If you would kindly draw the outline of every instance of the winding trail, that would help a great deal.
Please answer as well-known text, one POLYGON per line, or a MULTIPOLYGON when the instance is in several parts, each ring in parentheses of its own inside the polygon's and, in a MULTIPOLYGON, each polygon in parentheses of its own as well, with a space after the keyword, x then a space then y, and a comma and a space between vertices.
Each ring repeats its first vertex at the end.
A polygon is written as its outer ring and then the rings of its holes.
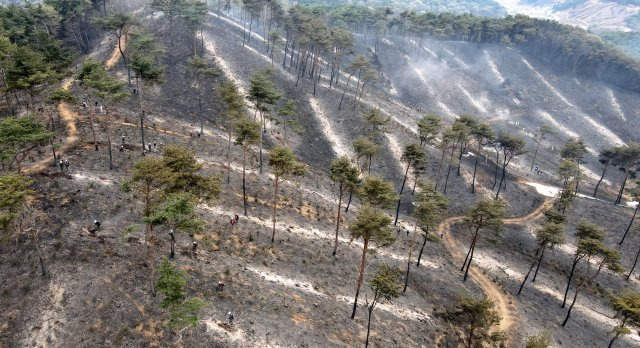
MULTIPOLYGON (((58 149, 57 148, 56 154, 59 158, 73 146, 79 140, 78 131, 76 124, 76 120, 81 116, 66 102, 60 102, 58 105, 58 112, 65 125, 67 135, 64 141, 58 149)), ((52 164, 53 160, 53 155, 49 155, 44 158, 30 165, 23 170, 23 173, 27 175, 36 173, 44 170, 52 164)), ((106 68, 109 69, 113 67, 118 61, 120 57, 120 50, 117 45, 116 45, 111 56, 105 63, 106 68)), ((61 86, 62 89, 68 91, 73 83, 73 77, 68 77, 63 82, 61 86)), ((123 51, 126 46, 126 35, 122 35, 121 45, 123 51)))
MULTIPOLYGON (((519 314, 513 297, 509 294, 503 291, 499 285, 493 282, 489 275, 486 274, 482 268, 475 267, 470 269, 470 276, 483 290, 486 296, 494 302, 501 319, 498 330, 510 333, 512 326, 516 323, 519 314)), ((463 221, 464 216, 457 216, 446 219, 439 225, 438 230, 443 236, 444 241, 456 264, 463 263, 465 256, 465 252, 463 248, 453 236, 451 232, 451 227, 455 224, 463 221)), ((547 198, 543 203, 532 212, 525 216, 504 219, 504 224, 521 224, 533 221, 541 216, 554 202, 554 198, 547 198)), ((513 336, 509 335, 509 343, 513 336)))

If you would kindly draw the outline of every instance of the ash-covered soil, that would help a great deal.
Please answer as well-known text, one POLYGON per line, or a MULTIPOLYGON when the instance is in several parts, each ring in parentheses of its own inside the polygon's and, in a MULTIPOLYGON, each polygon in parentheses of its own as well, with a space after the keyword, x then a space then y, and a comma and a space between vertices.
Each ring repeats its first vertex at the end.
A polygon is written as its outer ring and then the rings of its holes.
MULTIPOLYGON (((382 153, 374 159, 371 172, 393 181, 399 190, 403 173, 398 153, 406 143, 416 142, 415 123, 422 111, 431 110, 440 101, 454 112, 490 117, 498 107, 486 105, 486 114, 475 113, 462 88, 433 84, 435 99, 424 99, 425 88, 410 88, 414 73, 402 77, 403 87, 391 62, 401 62, 402 49, 382 47, 376 57, 400 96, 372 89, 356 105, 350 96, 340 111, 337 107, 343 86, 329 90, 322 82, 314 94, 312 81, 302 77, 296 87, 295 71, 280 67, 281 53, 275 59, 276 82, 286 98, 297 100, 304 132, 290 136, 288 142, 308 168, 308 175, 282 184, 275 245, 269 245, 274 179, 265 163, 264 174, 258 174, 257 149, 252 149, 248 173, 249 215, 233 228, 227 223, 232 215, 241 212, 241 149, 233 145, 230 184, 224 183, 220 199, 199 207, 199 215, 207 221, 206 231, 193 236, 178 234, 176 264, 189 275, 187 295, 203 298, 206 304, 196 328, 179 333, 166 328, 167 313, 160 307, 161 296, 153 297, 149 291, 149 268, 145 263, 140 203, 118 189, 141 154, 136 100, 131 100, 109 112, 116 117, 108 126, 113 144, 114 170, 109 172, 104 118, 98 118, 99 150, 94 152, 87 112, 76 107, 81 140, 66 156, 72 164, 67 174, 53 167, 33 177, 47 222, 39 232, 50 278, 41 278, 37 264, 38 260, 28 237, 0 245, 2 282, 0 340, 7 346, 162 346, 215 347, 280 346, 295 347, 356 346, 362 344, 366 330, 366 309, 360 306, 355 322, 349 319, 362 244, 349 240, 346 227, 359 207, 357 199, 343 218, 337 259, 331 256, 336 206, 336 187, 328 178, 328 166, 336 155, 352 153, 351 141, 361 134, 364 124, 362 113, 377 106, 394 119, 392 130, 385 136, 382 153), (235 311, 237 320, 232 327, 224 324, 227 311, 235 311), (87 231, 95 218, 103 222, 101 230, 94 234, 87 231), (200 246, 195 256, 185 252, 196 239, 200 246), (118 150, 123 134, 126 144, 124 153, 118 150), (220 280, 226 284, 223 292, 215 289, 220 280)), ((191 53, 184 33, 170 47, 166 34, 161 36, 168 46, 165 83, 146 95, 146 141, 160 145, 178 143, 190 146, 204 165, 205 171, 225 176, 227 142, 222 102, 215 91, 216 83, 231 79, 246 91, 248 78, 255 69, 272 65, 257 37, 243 49, 241 27, 210 14, 204 33, 204 49, 222 73, 209 87, 204 99, 205 131, 202 137, 190 136, 199 130, 196 95, 184 77, 186 60, 191 53)), ((427 243, 421 267, 413 267, 407 293, 392 303, 381 305, 374 313, 372 344, 376 346, 456 346, 458 332, 440 315, 460 293, 482 294, 482 288, 472 280, 462 284, 459 268, 443 243, 427 243)), ((521 347, 525 337, 547 328, 561 346, 603 346, 613 325, 605 296, 606 290, 638 285, 636 276, 630 284, 606 272, 599 277, 599 285, 582 294, 568 328, 559 327, 563 312, 551 293, 562 292, 571 257, 571 238, 566 245, 549 252, 534 287, 530 284, 514 302, 518 315, 511 345, 521 347)), ((529 221, 524 225, 509 225, 499 234, 487 233, 481 241, 473 267, 479 267, 508 293, 514 294, 530 260, 535 241, 531 233, 541 221, 529 221)), ((469 191, 474 156, 464 158, 461 177, 452 168, 447 194, 450 200, 450 217, 462 214, 479 196, 492 196, 493 166, 481 160, 476 195, 469 191)), ((608 243, 615 244, 630 216, 630 211, 601 201, 578 198, 573 208, 567 230, 570 236, 579 217, 596 222, 607 221, 608 243)), ((516 96, 523 103, 547 94, 544 83, 528 81, 527 96, 523 84, 504 71, 513 85, 510 92, 497 84, 492 92, 485 83, 472 87, 474 75, 455 68, 448 78, 461 77, 460 85, 472 95, 486 93, 491 103, 510 104, 516 96)), ((504 194, 510 216, 525 216, 546 200, 523 182, 550 178, 530 176, 518 163, 510 176, 504 194)), ((383 262, 405 269, 409 240, 405 227, 412 227, 410 193, 404 193, 396 244, 369 255, 365 279, 383 262)), ((525 121, 529 109, 513 107, 506 118, 494 122, 507 130, 535 127, 535 120, 525 121)), ((447 43, 441 48, 455 52, 441 64, 472 65, 475 47, 454 47, 447 43), (452 58, 459 53, 462 63, 452 58)), ((169 254, 168 230, 160 227, 153 255, 156 262, 169 254)), ((283 141, 283 129, 270 123, 265 139, 265 154, 273 144, 283 141)), ((622 248, 625 267, 630 266, 639 237, 635 231, 622 248)), ((434 178, 440 151, 432 147, 427 178, 434 178)), ((469 238, 466 228, 455 227, 452 235, 464 247, 469 238)), ((158 34, 166 30, 158 19, 149 25, 158 34)), ((359 301, 362 305, 371 292, 364 287, 359 301)), ((556 105, 558 114, 579 112, 556 105)), ((552 163, 552 151, 544 151, 544 163, 552 163)), ((622 105, 627 105, 623 92, 615 91, 622 105)), ((618 343, 637 344, 636 335, 618 343)), ((545 106, 564 103, 549 97, 545 106)), ((116 72, 123 78, 127 75, 121 65, 116 72)), ((107 59, 109 49, 97 55, 107 59)), ((509 49, 501 54, 519 56, 509 49)), ((562 141, 558 137, 545 150, 562 141)))

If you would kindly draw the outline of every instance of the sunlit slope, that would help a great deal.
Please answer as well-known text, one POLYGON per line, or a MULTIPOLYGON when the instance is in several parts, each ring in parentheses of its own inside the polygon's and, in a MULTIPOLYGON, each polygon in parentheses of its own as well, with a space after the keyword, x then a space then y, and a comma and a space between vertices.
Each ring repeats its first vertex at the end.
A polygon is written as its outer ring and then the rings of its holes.
MULTIPOLYGON (((378 57, 383 70, 400 99, 422 110, 435 112, 451 119, 460 114, 471 114, 489 121, 502 130, 520 133, 531 141, 538 127, 544 123, 551 125, 557 133, 550 140, 550 146, 554 148, 569 137, 581 136, 586 140, 591 154, 595 156, 601 148, 638 140, 636 131, 640 114, 640 99, 638 95, 594 80, 577 77, 570 71, 560 72, 553 70, 542 64, 533 57, 522 55, 515 49, 484 45, 480 46, 463 42, 444 42, 425 40, 418 54, 417 42, 404 38, 383 39, 378 51, 378 57)), ((589 160, 588 168, 598 168, 594 157, 589 160)))

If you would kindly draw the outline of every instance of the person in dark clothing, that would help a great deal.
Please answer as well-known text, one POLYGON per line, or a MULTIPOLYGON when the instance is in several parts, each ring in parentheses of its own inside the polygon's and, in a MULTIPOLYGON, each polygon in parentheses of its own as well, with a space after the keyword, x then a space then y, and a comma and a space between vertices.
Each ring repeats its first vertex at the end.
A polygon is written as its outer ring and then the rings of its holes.
POLYGON ((69 170, 70 163, 68 159, 65 159, 64 161, 64 165, 66 169, 67 173, 69 170))
POLYGON ((63 171, 64 171, 64 162, 61 158, 59 161, 60 170, 63 171))

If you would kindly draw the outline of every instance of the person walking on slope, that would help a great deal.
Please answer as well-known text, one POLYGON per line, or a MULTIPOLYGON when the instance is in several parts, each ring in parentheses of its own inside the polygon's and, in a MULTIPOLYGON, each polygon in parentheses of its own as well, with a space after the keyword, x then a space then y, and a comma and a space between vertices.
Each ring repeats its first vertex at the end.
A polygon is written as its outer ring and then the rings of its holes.
POLYGON ((61 172, 65 171, 64 170, 64 162, 61 158, 59 161, 59 164, 61 172))
POLYGON ((70 163, 68 159, 65 159, 64 161, 64 165, 66 169, 67 172, 69 172, 69 169, 70 163))

